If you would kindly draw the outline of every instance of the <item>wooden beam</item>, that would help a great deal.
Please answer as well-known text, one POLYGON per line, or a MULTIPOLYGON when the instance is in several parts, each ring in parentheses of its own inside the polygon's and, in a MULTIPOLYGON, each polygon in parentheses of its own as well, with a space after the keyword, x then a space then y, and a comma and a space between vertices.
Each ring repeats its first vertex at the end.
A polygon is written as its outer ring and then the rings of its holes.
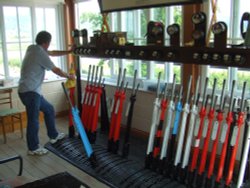
MULTIPOLYGON (((201 6, 200 4, 197 4, 193 5, 184 5, 183 8, 183 30, 186 32, 183 32, 183 40, 184 44, 189 43, 193 40, 192 37, 192 33, 194 29, 192 22, 192 15, 195 13, 199 12, 201 10, 201 6)), ((198 77, 199 74, 200 76, 200 66, 195 64, 192 64, 192 62, 183 62, 182 77, 182 82, 184 91, 185 91, 188 84, 188 79, 191 74, 193 76, 192 83, 192 87, 191 92, 194 92, 195 88, 196 81, 198 77)))
MULTIPOLYGON (((72 32, 75 28, 75 20, 74 16, 75 14, 74 1, 72 0, 65 0, 64 9, 64 14, 65 26, 66 40, 66 44, 68 44, 73 45, 74 43, 73 37, 72 36, 72 32)), ((68 69, 70 68, 70 64, 75 61, 75 59, 73 55, 69 55, 68 57, 67 55, 68 69)))

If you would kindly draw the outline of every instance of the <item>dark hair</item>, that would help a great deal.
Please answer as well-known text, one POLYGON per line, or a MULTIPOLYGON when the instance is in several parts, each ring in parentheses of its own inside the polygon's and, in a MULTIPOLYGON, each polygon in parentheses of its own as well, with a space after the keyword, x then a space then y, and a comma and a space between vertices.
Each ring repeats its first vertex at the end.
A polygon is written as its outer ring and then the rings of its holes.
POLYGON ((46 31, 41 31, 37 34, 36 39, 37 40, 35 40, 38 45, 39 45, 50 42, 52 37, 50 33, 46 31))

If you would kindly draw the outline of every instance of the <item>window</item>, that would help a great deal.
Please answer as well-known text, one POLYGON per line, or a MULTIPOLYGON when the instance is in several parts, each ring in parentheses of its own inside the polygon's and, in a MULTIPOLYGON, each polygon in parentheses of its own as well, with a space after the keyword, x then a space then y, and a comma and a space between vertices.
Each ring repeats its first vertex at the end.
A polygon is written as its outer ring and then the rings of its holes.
POLYGON ((2 36, 2 32, 0 32, 0 79, 3 79, 5 74, 4 71, 5 73, 4 69, 3 60, 3 50, 2 45, 3 47, 2 42, 2 38, 1 34, 2 36))
MULTIPOLYGON (((243 43, 243 40, 240 31, 240 24, 241 16, 242 16, 244 12, 249 12, 249 10, 247 6, 246 6, 248 2, 247 0, 241 0, 237 1, 231 0, 230 1, 226 0, 220 0, 218 1, 217 2, 217 21, 222 21, 226 23, 228 28, 228 44, 232 44, 234 45, 243 43)), ((213 82, 213 78, 217 78, 218 80, 218 84, 219 88, 222 87, 222 81, 224 78, 227 79, 228 84, 227 87, 229 90, 233 79, 237 80, 237 87, 239 90, 239 92, 242 88, 244 80, 250 83, 250 70, 248 69, 229 68, 223 67, 225 68, 221 68, 210 66, 208 66, 204 68, 207 69, 207 72, 210 79, 210 86, 211 88, 213 82)), ((210 19, 211 17, 211 6, 210 8, 210 19)))
MULTIPOLYGON (((102 22, 102 17, 100 13, 98 2, 99 1, 95 1, 91 0, 93 1, 86 1, 80 2, 75 4, 75 14, 76 26, 79 30, 86 29, 87 29, 88 33, 88 41, 90 41, 90 37, 93 36, 94 31, 99 31, 101 30, 102 22)), ((102 66, 103 66, 103 75, 106 77, 110 77, 110 65, 111 61, 107 62, 108 61, 104 60, 96 58, 88 58, 80 57, 81 74, 85 77, 88 72, 88 69, 89 65, 102 66)))
POLYGON ((20 7, 8 6, 4 6, 3 9, 4 22, 5 34, 6 48, 7 56, 6 56, 8 64, 9 71, 7 74, 8 77, 11 74, 12 77, 18 77, 20 74, 21 59, 22 59, 25 53, 25 51, 28 45, 32 43, 31 26, 31 12, 29 7, 20 7))
MULTIPOLYGON (((57 15, 59 10, 57 6, 51 5, 47 5, 44 7, 38 6, 40 7, 25 5, 15 6, 6 4, 8 5, 0 5, 0 12, 1 16, 0 23, 1 27, 0 44, 0 78, 19 78, 20 74, 21 63, 24 56, 27 48, 30 44, 35 43, 35 37, 38 32, 42 30, 46 30, 52 34, 52 39, 50 49, 59 49, 60 43, 60 35, 58 34, 59 20, 57 15)), ((53 56, 52 60, 56 66, 62 67, 63 59, 61 58, 54 58, 53 56)), ((55 75, 48 71, 45 79, 48 79, 51 75, 55 75)))
MULTIPOLYGON (((145 35, 148 21, 160 21, 164 23, 165 27, 176 22, 182 26, 182 10, 181 6, 172 6, 170 7, 165 7, 145 9, 109 13, 108 21, 112 31, 126 31, 128 42, 134 43, 136 45, 146 45, 145 35)), ((146 81, 149 80, 156 80, 158 73, 162 72, 162 78, 166 81, 172 80, 173 74, 177 74, 177 83, 181 83, 181 64, 170 62, 149 62, 137 60, 119 59, 110 59, 105 62, 106 66, 105 68, 107 77, 114 78, 117 76, 118 68, 127 68, 127 75, 132 77, 134 68, 138 70, 139 78, 146 81)), ((217 6, 217 21, 224 21, 228 27, 228 44, 239 44, 243 42, 240 32, 239 26, 241 17, 244 12, 248 11, 246 6, 243 4, 247 4, 247 0, 241 0, 237 1, 231 0, 229 4, 227 0, 219 0, 217 6)), ((202 76, 209 76, 209 87, 211 88, 215 77, 218 81, 217 87, 219 90, 222 86, 223 79, 227 79, 227 88, 229 91, 233 79, 237 80, 237 88, 240 90, 242 86, 242 80, 246 80, 250 82, 250 71, 245 69, 210 66, 202 66, 202 76)), ((92 30, 101 30, 101 20, 99 12, 99 7, 96 1, 85 1, 81 3, 76 3, 77 11, 76 18, 80 24, 78 24, 79 28, 85 28, 89 31, 89 35, 93 35, 92 30), (92 3, 91 9, 86 4, 92 3), (85 6, 85 9, 80 8, 85 6)), ((104 61, 98 60, 80 58, 86 63, 82 63, 83 68, 82 72, 87 72, 87 62, 95 61, 96 64, 104 61)), ((208 6, 204 6, 208 16, 208 24, 210 20, 212 13, 209 1, 208 6)), ((169 44, 169 38, 166 33, 165 40, 165 45, 169 44)), ((213 38, 211 38, 211 42, 213 42, 213 38)))
MULTIPOLYGON (((60 47, 62 44, 60 42, 60 35, 58 30, 58 19, 56 15, 57 15, 58 9, 55 7, 37 7, 35 8, 36 28, 36 33, 42 30, 45 30, 51 33, 52 37, 52 40, 50 44, 49 50, 58 49, 60 49, 60 47)), ((51 60, 53 61, 56 66, 63 68, 63 61, 62 57, 55 57, 50 56, 51 60)), ((51 79, 49 78, 57 77, 54 73, 50 71, 46 71, 45 79, 51 79)))
MULTIPOLYGON (((119 31, 127 32, 127 41, 135 44, 136 45, 146 45, 146 38, 145 38, 147 27, 147 23, 152 20, 155 21, 159 21, 163 22, 165 26, 175 23, 179 23, 181 26, 182 18, 182 10, 180 6, 174 6, 168 7, 147 9, 139 10, 123 11, 119 12, 109 13, 108 18, 110 28, 112 32, 119 31)), ((173 78, 173 74, 176 73, 177 75, 177 82, 180 83, 181 79, 181 65, 171 62, 149 62, 137 60, 119 59, 110 59, 105 62, 106 66, 104 69, 106 71, 105 76, 111 78, 116 78, 119 68, 127 68, 127 76, 128 78, 133 76, 135 70, 137 70, 139 78, 146 81, 149 80, 156 80, 159 72, 166 73, 162 75, 162 79, 166 81, 171 81, 173 78)), ((99 6, 96 1, 84 1, 80 3, 75 3, 76 11, 76 15, 77 25, 79 29, 87 28, 89 36, 93 35, 93 30, 101 30, 101 26, 102 22, 99 22, 102 18, 99 12, 99 6)), ((93 59, 81 58, 81 65, 82 73, 88 72, 88 63, 97 64, 101 64, 103 61, 99 59, 93 59)), ((166 45, 169 41, 168 36, 165 36, 166 42, 165 40, 166 45)))

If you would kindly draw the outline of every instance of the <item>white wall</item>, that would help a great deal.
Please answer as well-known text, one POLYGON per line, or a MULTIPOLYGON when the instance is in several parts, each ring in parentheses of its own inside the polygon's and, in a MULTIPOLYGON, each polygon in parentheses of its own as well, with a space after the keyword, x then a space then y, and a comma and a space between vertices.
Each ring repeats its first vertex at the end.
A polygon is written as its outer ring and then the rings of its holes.
MULTIPOLYGON (((61 84, 62 80, 58 81, 54 81, 48 82, 43 83, 42 88, 42 92, 45 98, 54 106, 55 110, 56 113, 64 111, 68 109, 68 104, 66 101, 65 94, 64 96, 63 90, 61 84)), ((12 95, 13 103, 14 107, 16 107, 21 110, 25 111, 25 107, 24 106, 20 100, 17 93, 17 87, 15 86, 13 86, 13 97, 12 95)))
MULTIPOLYGON (((138 90, 135 104, 134 109, 132 124, 132 128, 147 132, 149 132, 151 123, 151 119, 153 107, 153 105, 155 97, 155 93, 151 92, 139 91, 138 90)), ((115 87, 113 86, 106 86, 106 95, 110 100, 114 98, 113 97, 115 92, 115 87)), ((123 112, 125 113, 128 105, 129 99, 131 94, 131 90, 129 89, 127 89, 126 96, 126 100, 124 104, 123 112)), ((125 115, 123 115, 122 124, 126 126, 127 118, 125 115)))

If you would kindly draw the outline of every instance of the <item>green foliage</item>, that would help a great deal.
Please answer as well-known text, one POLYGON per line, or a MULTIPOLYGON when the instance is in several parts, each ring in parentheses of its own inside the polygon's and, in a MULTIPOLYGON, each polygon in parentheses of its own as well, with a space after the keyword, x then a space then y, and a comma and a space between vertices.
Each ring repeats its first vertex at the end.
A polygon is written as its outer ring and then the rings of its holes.
MULTIPOLYGON (((216 88, 218 89, 222 89, 223 80, 228 78, 227 71, 218 72, 214 71, 216 72, 211 72, 209 75, 209 87, 212 88, 215 77, 217 80, 217 84, 216 88)), ((245 82, 250 83, 250 73, 247 71, 238 71, 237 74, 237 87, 238 89, 242 89, 244 81, 245 82)), ((249 90, 248 87, 249 87, 248 85, 247 90, 249 90)))
POLYGON ((163 8, 155 8, 154 12, 155 14, 155 21, 159 21, 163 23, 165 23, 166 19, 166 11, 165 10, 167 9, 163 8))
POLYGON ((147 10, 145 9, 141 11, 141 16, 140 14, 141 22, 141 33, 144 37, 146 35, 147 31, 147 25, 146 14, 147 10))
POLYGON ((94 30, 100 30, 102 26, 102 15, 100 14, 92 13, 88 12, 86 13, 82 13, 82 15, 80 17, 80 22, 81 24, 86 23, 90 23, 91 25, 91 29, 94 30))
POLYGON ((179 66, 174 66, 173 70, 174 68, 174 74, 176 74, 176 83, 181 83, 181 70, 179 66))
POLYGON ((159 79, 163 80, 164 78, 164 70, 160 67, 155 67, 154 72, 155 77, 158 78, 158 75, 161 71, 161 78, 159 79))
POLYGON ((176 23, 180 25, 181 27, 182 23, 182 12, 180 7, 175 7, 174 10, 174 23, 176 23))
POLYGON ((146 63, 141 63, 141 75, 143 78, 147 77, 147 68, 148 64, 146 63))
MULTIPOLYGON (((181 70, 179 66, 174 66, 173 69, 175 75, 176 73, 176 83, 181 83, 181 70)), ((165 73, 163 69, 159 67, 156 67, 155 70, 155 77, 158 77, 159 72, 162 72, 161 77, 161 79, 164 79, 165 75, 164 76, 165 73)))
MULTIPOLYGON (((166 23, 166 9, 164 8, 155 8, 154 12, 155 16, 154 17, 155 21, 161 21, 162 23, 166 23)), ((173 13, 174 19, 173 17, 174 23, 176 23, 180 25, 182 25, 182 10, 180 6, 173 7, 174 11, 173 9, 173 13)), ((146 19, 145 15, 147 14, 144 14, 144 19, 146 19)))
MULTIPOLYGON (((250 88, 249 84, 250 82, 250 72, 244 72, 238 71, 237 74, 237 78, 238 78, 237 82, 238 88, 242 88, 243 86, 243 84, 246 80, 247 84, 247 88, 250 88)), ((249 91, 249 89, 246 90, 249 91)))
POLYGON ((216 88, 219 89, 223 88, 222 87, 223 81, 225 79, 227 79, 227 73, 226 71, 218 72, 214 71, 216 72, 211 72, 209 76, 209 81, 208 83, 209 87, 213 87, 214 80, 216 77, 217 81, 217 85, 216 88))
POLYGON ((103 66, 105 62, 105 61, 106 60, 102 59, 98 62, 98 66, 103 66))
POLYGON ((21 66, 21 64, 20 59, 10 59, 9 62, 9 66, 11 67, 15 67, 20 68, 21 66))
POLYGON ((132 76, 134 75, 134 68, 135 70, 134 65, 135 64, 131 63, 126 66, 127 70, 127 75, 132 76))

